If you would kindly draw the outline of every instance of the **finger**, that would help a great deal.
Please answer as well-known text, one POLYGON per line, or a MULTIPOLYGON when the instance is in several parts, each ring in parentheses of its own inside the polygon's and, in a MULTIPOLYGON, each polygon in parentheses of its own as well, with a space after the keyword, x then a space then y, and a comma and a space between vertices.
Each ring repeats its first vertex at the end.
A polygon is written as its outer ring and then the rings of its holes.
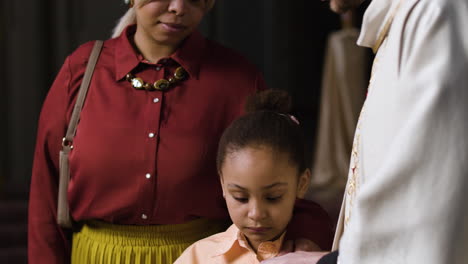
POLYGON ((295 242, 295 251, 321 251, 321 248, 313 242, 307 239, 297 239, 295 242))
POLYGON ((294 251, 294 242, 292 240, 288 240, 284 242, 280 251, 278 255, 279 256, 281 256, 294 251))

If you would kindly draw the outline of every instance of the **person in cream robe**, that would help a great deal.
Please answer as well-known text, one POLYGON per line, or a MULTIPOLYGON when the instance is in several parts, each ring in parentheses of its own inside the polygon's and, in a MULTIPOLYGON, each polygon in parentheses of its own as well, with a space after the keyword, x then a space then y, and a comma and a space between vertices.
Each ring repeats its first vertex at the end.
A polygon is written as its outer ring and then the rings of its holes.
MULTIPOLYGON (((355 135, 347 185, 334 244, 335 252, 321 257, 323 253, 313 252, 309 253, 299 252, 288 254, 266 262, 264 264, 297 263, 314 263, 321 258, 318 263, 363 264, 417 263, 432 264, 459 264, 468 262, 468 136, 468 29, 468 0, 373 0, 366 11, 358 44, 372 48, 376 54, 367 97, 360 115, 355 135)), ((332 0, 332 9, 336 1, 356 2, 356 0, 332 0)))

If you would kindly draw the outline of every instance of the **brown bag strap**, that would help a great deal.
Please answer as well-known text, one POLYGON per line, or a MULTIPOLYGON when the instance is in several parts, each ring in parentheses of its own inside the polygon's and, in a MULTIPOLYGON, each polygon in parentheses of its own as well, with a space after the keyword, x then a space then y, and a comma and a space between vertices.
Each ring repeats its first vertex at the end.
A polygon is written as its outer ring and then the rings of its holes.
POLYGON ((63 147, 72 147, 73 139, 75 135, 76 131, 77 124, 79 120, 82 107, 84 103, 92 76, 103 45, 103 41, 97 40, 94 45, 93 49, 90 55, 89 59, 83 79, 80 88, 79 92, 72 114, 65 137, 63 139, 63 147))
POLYGON ((94 45, 93 49, 91 53, 80 88, 77 100, 74 107, 69 125, 67 129, 66 135, 63 139, 62 145, 62 149, 60 152, 59 175, 58 197, 57 202, 57 223, 64 228, 72 228, 74 223, 69 210, 68 203, 68 195, 69 175, 68 154, 73 147, 73 138, 74 138, 81 111, 97 61, 103 45, 103 41, 97 40, 94 45))

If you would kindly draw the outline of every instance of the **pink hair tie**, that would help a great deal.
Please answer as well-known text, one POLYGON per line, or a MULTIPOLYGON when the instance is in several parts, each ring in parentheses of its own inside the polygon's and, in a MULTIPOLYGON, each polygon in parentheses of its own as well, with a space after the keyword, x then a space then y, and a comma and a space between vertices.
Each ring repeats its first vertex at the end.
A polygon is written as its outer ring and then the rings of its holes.
POLYGON ((300 125, 300 123, 296 117, 292 115, 288 114, 277 113, 279 114, 286 117, 290 118, 292 121, 298 125, 300 125))
POLYGON ((292 115, 288 115, 290 119, 298 125, 300 125, 300 123, 296 117, 292 115))

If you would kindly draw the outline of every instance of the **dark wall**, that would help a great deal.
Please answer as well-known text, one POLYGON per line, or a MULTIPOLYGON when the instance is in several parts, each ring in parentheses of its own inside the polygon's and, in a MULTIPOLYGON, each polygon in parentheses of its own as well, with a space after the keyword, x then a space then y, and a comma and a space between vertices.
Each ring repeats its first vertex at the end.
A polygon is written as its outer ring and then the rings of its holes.
MULTIPOLYGON (((45 96, 57 72, 66 56, 79 45, 89 40, 108 38, 118 19, 126 10, 123 1, 99 0, 64 1, 60 0, 23 0, 21 1, 2 1, 0 17, 0 77, 2 81, 0 93, 0 120, 7 127, 0 130, 0 160, 1 194, 5 197, 26 197, 29 185, 38 114, 45 96)), ((324 45, 328 33, 340 27, 339 17, 328 10, 328 4, 318 0, 300 0, 286 1, 264 0, 218 0, 214 9, 203 22, 200 28, 205 35, 243 53, 264 72, 266 81, 271 88, 290 90, 296 106, 295 112, 303 124, 307 136, 309 149, 312 150, 319 101, 324 45)))
POLYGON ((4 167, 1 175, 6 183, 1 184, 7 192, 27 184, 30 171, 31 156, 36 124, 35 120, 45 91, 44 86, 47 85, 48 67, 48 58, 45 53, 47 40, 42 35, 46 18, 40 1, 2 1, 3 8, 1 16, 4 22, 5 36, 2 40, 4 58, 0 61, 5 69, 2 81, 2 110, 5 110, 2 140, 3 151, 2 155, 4 167))
MULTIPOLYGON (((7 78, 5 73, 6 69, 5 61, 6 51, 5 45, 6 39, 6 16, 3 15, 5 8, 5 0, 0 3, 0 10, 2 11, 0 14, 0 81, 3 81, 7 78)), ((6 138, 7 136, 6 129, 0 129, 0 187, 2 184, 4 179, 6 179, 6 138)), ((0 124, 6 124, 7 108, 7 100, 4 85, 0 85, 0 124)))
POLYGON ((94 1, 32 0, 2 1, 0 12, 1 34, 0 45, 0 67, 5 70, 0 71, 1 85, 0 91, 1 115, 2 124, 6 124, 0 133, 0 195, 7 199, 26 198, 28 193, 36 133, 37 121, 42 103, 53 80, 68 53, 75 49, 78 45, 88 40, 99 38, 108 38, 117 18, 122 14, 125 9, 123 4, 117 4, 113 1, 106 0, 94 1))

